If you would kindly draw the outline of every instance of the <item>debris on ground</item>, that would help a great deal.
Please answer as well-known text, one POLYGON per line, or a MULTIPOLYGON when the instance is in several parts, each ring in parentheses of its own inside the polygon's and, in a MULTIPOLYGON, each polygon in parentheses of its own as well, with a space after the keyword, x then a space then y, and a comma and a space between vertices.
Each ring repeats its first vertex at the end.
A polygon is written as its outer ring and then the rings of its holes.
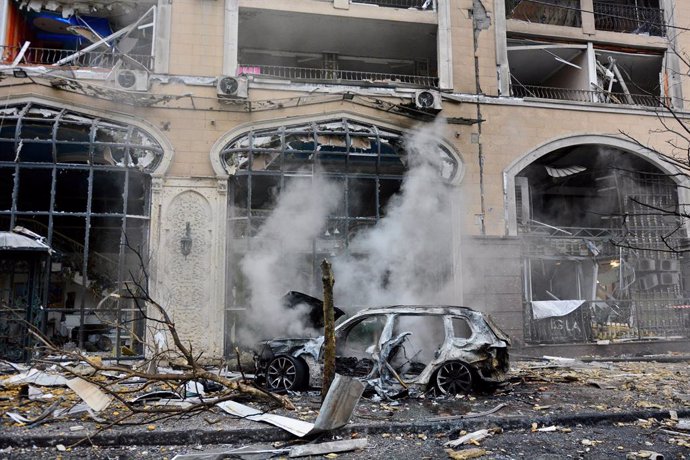
POLYGON ((364 390, 364 384, 358 380, 336 374, 336 378, 334 379, 322 405, 321 409, 314 424, 296 419, 274 414, 264 413, 245 405, 232 401, 226 401, 218 403, 218 407, 232 415, 251 420, 269 423, 287 431, 299 437, 321 433, 339 428, 347 424, 364 390))
POLYGON ((457 451, 450 449, 446 449, 446 452, 451 459, 456 460, 468 460, 483 457, 490 454, 490 452, 484 449, 478 448, 471 448, 457 451))
POLYGON ((455 440, 445 443, 446 447, 456 448, 464 444, 479 444, 480 441, 488 437, 493 435, 492 431, 486 429, 482 429, 471 433, 468 433, 455 440))

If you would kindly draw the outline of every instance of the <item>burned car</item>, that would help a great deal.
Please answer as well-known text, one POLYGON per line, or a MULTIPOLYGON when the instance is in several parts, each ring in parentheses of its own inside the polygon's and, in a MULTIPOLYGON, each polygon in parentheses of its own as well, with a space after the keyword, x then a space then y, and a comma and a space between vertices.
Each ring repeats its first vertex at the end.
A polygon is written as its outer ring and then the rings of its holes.
MULTIPOLYGON (((509 367, 508 351, 509 339, 486 315, 466 307, 446 306, 391 306, 365 309, 336 326, 336 373, 361 378, 380 393, 390 388, 414 388, 424 391, 433 389, 444 394, 459 394, 468 393, 482 386, 503 382, 509 367)), ((282 338, 261 342, 255 356, 257 380, 271 391, 299 390, 321 386, 324 336, 316 338, 282 338)))

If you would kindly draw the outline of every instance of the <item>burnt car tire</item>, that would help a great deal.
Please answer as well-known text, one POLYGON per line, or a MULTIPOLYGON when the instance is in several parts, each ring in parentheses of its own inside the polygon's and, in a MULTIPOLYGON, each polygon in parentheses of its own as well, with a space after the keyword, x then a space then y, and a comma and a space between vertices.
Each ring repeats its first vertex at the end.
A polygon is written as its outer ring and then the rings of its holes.
POLYGON ((307 382, 308 374, 307 366, 302 359, 285 356, 278 356, 269 363, 266 369, 266 388, 271 391, 295 391, 304 388, 307 382))
POLYGON ((474 386, 474 376, 475 374, 470 366, 460 361, 450 361, 443 364, 434 374, 433 381, 436 390, 442 394, 454 395, 459 394, 466 394, 471 392, 474 386))

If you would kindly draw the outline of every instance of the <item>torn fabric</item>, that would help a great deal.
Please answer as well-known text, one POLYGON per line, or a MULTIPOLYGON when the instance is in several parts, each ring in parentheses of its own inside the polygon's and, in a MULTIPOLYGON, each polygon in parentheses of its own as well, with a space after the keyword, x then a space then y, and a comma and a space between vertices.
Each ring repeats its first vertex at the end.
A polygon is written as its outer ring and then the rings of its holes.
POLYGON ((564 316, 572 312, 581 306, 587 301, 584 300, 553 300, 549 301, 532 301, 532 315, 535 320, 548 318, 564 316))

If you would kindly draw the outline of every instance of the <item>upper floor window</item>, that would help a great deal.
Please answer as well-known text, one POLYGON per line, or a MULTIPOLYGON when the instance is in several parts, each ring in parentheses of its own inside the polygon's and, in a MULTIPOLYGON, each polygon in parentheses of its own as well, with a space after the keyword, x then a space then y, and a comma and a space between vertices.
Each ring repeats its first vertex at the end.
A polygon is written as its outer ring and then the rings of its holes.
MULTIPOLYGON (((395 21, 383 18, 364 18, 251 9, 239 9, 238 47, 238 73, 284 79, 293 82, 341 84, 371 86, 408 86, 428 88, 438 87, 438 25, 431 15, 424 12, 418 13, 428 20, 412 21, 395 21)), ((425 2, 402 0, 386 0, 396 4, 407 4, 416 9, 424 6, 425 2)))
POLYGON ((666 30, 663 10, 660 5, 659 0, 593 0, 593 10, 583 9, 580 0, 506 0, 506 18, 543 24, 572 27, 582 27, 584 15, 593 15, 593 20, 596 30, 653 36, 664 36, 666 30))
POLYGON ((93 4, 70 2, 28 2, 25 10, 19 7, 17 2, 9 1, 6 19, 8 31, 6 45, 1 48, 1 59, 3 63, 11 63, 18 59, 20 64, 35 65, 65 65, 73 67, 112 68, 116 63, 135 70, 149 70, 153 68, 153 23, 156 0, 144 0, 125 4, 120 2, 108 2, 100 7, 93 4), (22 50, 24 43, 30 43, 29 47, 22 50))

